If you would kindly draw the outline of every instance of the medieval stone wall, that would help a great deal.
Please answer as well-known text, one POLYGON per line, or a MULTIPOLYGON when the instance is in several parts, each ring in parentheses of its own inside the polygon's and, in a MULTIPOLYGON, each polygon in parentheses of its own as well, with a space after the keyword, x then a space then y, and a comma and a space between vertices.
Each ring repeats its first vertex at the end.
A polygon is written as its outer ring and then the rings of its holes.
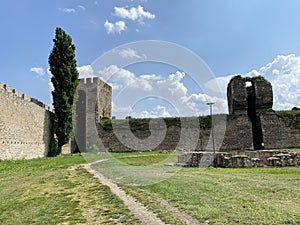
MULTIPOLYGON (((132 132, 127 129, 103 130, 99 124, 101 118, 111 118, 112 88, 104 82, 98 78, 81 79, 78 89, 78 99, 76 103, 76 119, 75 140, 79 151, 84 152, 96 147, 101 151, 171 150, 180 150, 191 151, 198 150, 205 151, 213 149, 211 128, 200 129, 195 126, 181 128, 173 125, 164 130, 158 128, 152 131, 146 130, 137 130, 132 132)), ((11 88, 0 82, 0 159, 36 158, 44 156, 48 153, 50 144, 53 113, 50 108, 42 103, 11 88)), ((214 138, 216 149, 227 150, 244 150, 253 149, 255 133, 253 127, 253 122, 247 111, 249 96, 245 87, 247 80, 237 77, 228 85, 229 95, 229 111, 235 115, 227 115, 226 125, 216 121, 214 128, 214 138)), ((260 123, 265 149, 300 147, 300 116, 278 115, 269 109, 272 105, 272 90, 270 85, 262 79, 251 80, 254 89, 256 107, 255 115, 260 123), (264 92, 270 93, 265 97, 264 92)))
POLYGON ((283 148, 288 147, 293 148, 300 147, 300 126, 299 128, 300 121, 300 117, 296 116, 292 117, 287 115, 285 116, 279 116, 275 114, 277 113, 272 112, 268 112, 261 115, 261 120, 264 137, 264 141, 265 143, 266 149, 283 148))
POLYGON ((0 160, 8 159, 35 158, 47 155, 49 148, 51 133, 53 113, 50 108, 39 101, 19 92, 0 82, 0 160))
MULTIPOLYGON (((138 140, 144 140, 150 137, 152 133, 148 130, 129 131, 125 129, 115 130, 104 130, 99 126, 98 128, 99 138, 104 146, 103 150, 119 152, 122 151, 149 150, 181 150, 190 151, 197 150, 201 151, 206 150, 212 150, 211 129, 201 129, 200 132, 194 128, 182 128, 175 126, 168 127, 164 136, 161 142, 157 141, 155 149, 138 140), (136 150, 131 147, 125 144, 129 142, 131 146, 136 146, 136 150), (195 136, 197 140, 196 147, 194 147, 195 136), (131 131, 135 138, 131 138, 131 131), (180 139, 185 140, 180 142, 180 139)), ((300 129, 294 125, 300 123, 300 118, 296 118, 280 116, 270 112, 260 115, 264 135, 265 149, 300 147, 300 129)), ((235 116, 227 116, 226 132, 220 132, 221 127, 225 128, 219 124, 217 122, 214 127, 214 133, 216 145, 216 149, 225 150, 253 150, 253 145, 252 126, 249 117, 246 115, 239 115, 235 116)))

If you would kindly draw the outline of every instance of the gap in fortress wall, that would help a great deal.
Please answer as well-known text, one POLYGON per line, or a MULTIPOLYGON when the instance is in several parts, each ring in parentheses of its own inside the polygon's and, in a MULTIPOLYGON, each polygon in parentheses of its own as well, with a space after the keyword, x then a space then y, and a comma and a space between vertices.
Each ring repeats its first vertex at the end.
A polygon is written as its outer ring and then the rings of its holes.
POLYGON ((52 131, 53 111, 50 107, 35 99, 23 94, 7 85, 0 82, 0 160, 9 159, 19 159, 26 158, 26 159, 46 156, 49 150, 50 142, 52 135, 52 131))

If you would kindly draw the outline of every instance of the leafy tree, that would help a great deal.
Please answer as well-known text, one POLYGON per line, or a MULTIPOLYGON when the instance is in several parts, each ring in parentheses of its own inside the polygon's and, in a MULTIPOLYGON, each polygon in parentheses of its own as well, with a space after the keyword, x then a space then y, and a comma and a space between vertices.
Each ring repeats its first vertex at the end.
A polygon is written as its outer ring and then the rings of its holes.
POLYGON ((74 109, 73 105, 77 90, 79 74, 77 70, 75 55, 75 46, 72 42, 72 38, 62 29, 58 27, 56 31, 55 39, 53 39, 54 45, 49 57, 50 72, 52 73, 51 81, 53 85, 54 89, 52 92, 53 100, 53 104, 55 112, 54 125, 54 131, 57 137, 57 143, 58 147, 57 154, 61 153, 62 146, 67 143, 70 139, 72 133, 73 125, 72 121, 73 119, 73 113, 74 109))

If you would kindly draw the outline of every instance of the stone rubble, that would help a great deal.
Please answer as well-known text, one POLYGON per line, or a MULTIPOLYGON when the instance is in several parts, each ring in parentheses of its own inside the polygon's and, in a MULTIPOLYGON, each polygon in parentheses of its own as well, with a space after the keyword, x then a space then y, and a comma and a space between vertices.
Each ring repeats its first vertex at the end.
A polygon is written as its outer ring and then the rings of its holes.
MULTIPOLYGON (((216 167, 227 168, 242 168, 265 167, 275 167, 296 166, 300 166, 300 154, 287 150, 260 150, 258 151, 241 151, 223 152, 219 152, 215 153, 215 163, 216 167)), ((214 156, 213 152, 187 152, 179 155, 177 165, 181 166, 196 167, 201 167, 205 168, 214 165, 214 156)))

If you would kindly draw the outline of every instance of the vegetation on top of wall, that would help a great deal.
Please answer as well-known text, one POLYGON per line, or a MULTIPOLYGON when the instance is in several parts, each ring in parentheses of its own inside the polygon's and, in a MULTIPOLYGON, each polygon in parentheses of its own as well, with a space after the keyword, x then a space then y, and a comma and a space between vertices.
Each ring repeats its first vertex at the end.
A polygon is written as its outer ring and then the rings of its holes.
POLYGON ((266 80, 263 76, 258 76, 254 77, 251 79, 257 82, 264 82, 270 84, 270 82, 266 80))
POLYGON ((284 119, 285 121, 289 127, 294 127, 296 129, 300 129, 300 110, 284 110, 280 111, 275 111, 276 115, 284 119))
POLYGON ((229 114, 225 116, 227 116, 227 121, 230 120, 236 119, 240 116, 242 115, 233 114, 229 114))
POLYGON ((279 111, 275 111, 276 115, 283 117, 284 116, 293 117, 297 116, 295 117, 300 117, 300 110, 283 110, 279 111))
MULTIPOLYGON (((158 128, 165 126, 160 122, 162 118, 167 128, 172 126, 181 128, 182 124, 186 125, 192 128, 197 128, 206 129, 211 129, 211 116, 202 116, 198 117, 177 117, 157 118, 139 118, 117 119, 112 120, 108 119, 103 119, 100 121, 100 125, 103 130, 109 131, 115 128, 120 129, 124 129, 128 128, 128 123, 131 131, 145 131, 149 130, 149 126, 150 120, 154 127, 158 128), (196 119, 198 119, 198 123, 195 123, 196 119)), ((227 115, 227 120, 239 118, 239 115, 227 115)), ((224 113, 219 115, 213 115, 217 118, 218 116, 225 117, 224 113)))
POLYGON ((211 121, 210 116, 204 116, 202 117, 198 117, 198 121, 200 121, 195 123, 195 118, 197 118, 197 117, 185 117, 179 118, 181 117, 168 118, 136 118, 111 120, 109 119, 102 119, 100 122, 102 129, 107 130, 113 130, 113 128, 121 129, 125 129, 128 128, 128 122, 130 127, 131 131, 144 131, 149 130, 149 128, 150 120, 153 127, 160 129, 158 128, 162 127, 163 129, 165 123, 166 127, 168 127, 175 126, 180 128, 183 123, 186 125, 186 124, 190 127, 195 127, 195 128, 200 126, 203 129, 210 128, 211 126, 211 121), (164 124, 162 123, 161 119, 163 119, 164 123, 164 124))

